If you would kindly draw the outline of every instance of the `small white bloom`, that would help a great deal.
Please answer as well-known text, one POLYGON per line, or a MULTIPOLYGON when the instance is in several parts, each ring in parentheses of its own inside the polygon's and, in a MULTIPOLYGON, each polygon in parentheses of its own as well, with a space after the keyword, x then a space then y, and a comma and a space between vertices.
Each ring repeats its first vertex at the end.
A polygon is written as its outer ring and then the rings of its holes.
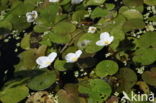
POLYGON ((30 22, 34 22, 34 21, 38 16, 38 15, 37 11, 33 11, 31 12, 27 12, 26 14, 27 22, 32 23, 30 22))
POLYGON ((59 0, 49 0, 49 2, 53 2, 54 3, 59 2, 59 0))
POLYGON ((65 57, 65 58, 67 62, 68 63, 72 63, 76 62, 79 58, 81 56, 82 52, 81 50, 78 50, 74 53, 68 53, 65 57))
POLYGON ((84 0, 71 0, 71 4, 79 4, 84 0))
POLYGON ((97 29, 96 27, 92 26, 91 25, 88 29, 88 33, 95 33, 97 29))
POLYGON ((36 59, 36 63, 38 64, 40 69, 42 68, 46 68, 47 67, 54 61, 57 56, 57 53, 53 52, 51 53, 47 56, 43 56, 39 57, 36 59))
POLYGON ((104 32, 100 34, 100 40, 96 42, 96 45, 101 46, 106 46, 110 44, 111 44, 111 43, 114 39, 114 37, 113 36, 109 36, 111 35, 107 32, 104 32))

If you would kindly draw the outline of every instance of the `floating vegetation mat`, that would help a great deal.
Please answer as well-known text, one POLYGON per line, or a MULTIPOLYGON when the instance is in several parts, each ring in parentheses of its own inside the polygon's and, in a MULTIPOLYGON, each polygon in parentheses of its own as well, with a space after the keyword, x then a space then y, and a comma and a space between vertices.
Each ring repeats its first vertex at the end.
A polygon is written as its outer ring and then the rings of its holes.
POLYGON ((0 82, 1 86, 0 95, 0 103, 156 103, 156 21, 156 0, 0 0, 0 82))

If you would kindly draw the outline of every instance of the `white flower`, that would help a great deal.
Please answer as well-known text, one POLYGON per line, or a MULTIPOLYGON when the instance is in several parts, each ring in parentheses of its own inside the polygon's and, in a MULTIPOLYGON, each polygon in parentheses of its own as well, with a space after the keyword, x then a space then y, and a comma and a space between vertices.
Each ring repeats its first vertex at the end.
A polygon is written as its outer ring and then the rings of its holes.
POLYGON ((114 37, 113 36, 109 36, 111 35, 107 32, 104 32, 100 34, 100 40, 96 42, 96 45, 101 46, 106 46, 110 44, 111 44, 111 43, 114 39, 114 37))
POLYGON ((32 23, 30 22, 34 22, 34 21, 38 16, 38 15, 37 11, 33 11, 31 12, 27 12, 26 14, 27 22, 32 23))
POLYGON ((84 0, 71 0, 71 4, 79 4, 84 0))
POLYGON ((59 2, 59 0, 49 0, 49 2, 53 2, 54 3, 59 2))
POLYGON ((47 56, 43 56, 39 57, 36 59, 36 63, 38 64, 40 69, 43 68, 45 68, 49 66, 50 64, 51 66, 51 64, 55 59, 57 57, 57 53, 53 52, 51 53, 47 56))
POLYGON ((96 27, 92 26, 91 25, 88 29, 88 33, 95 33, 97 29, 96 27))
POLYGON ((72 63, 76 62, 79 58, 81 56, 82 52, 81 50, 78 50, 74 53, 68 53, 65 57, 65 58, 67 62, 68 63, 72 63))

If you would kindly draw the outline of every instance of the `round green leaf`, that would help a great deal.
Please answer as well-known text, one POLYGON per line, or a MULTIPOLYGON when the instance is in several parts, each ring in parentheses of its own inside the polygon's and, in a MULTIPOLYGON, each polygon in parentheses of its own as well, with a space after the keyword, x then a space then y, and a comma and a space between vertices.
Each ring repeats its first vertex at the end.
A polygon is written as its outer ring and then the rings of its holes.
POLYGON ((74 32, 76 28, 75 25, 71 24, 73 23, 65 22, 61 22, 57 24, 53 29, 53 31, 57 34, 65 34, 65 35, 69 33, 74 32))
POLYGON ((110 95, 112 91, 110 86, 109 85, 109 84, 104 81, 100 79, 92 79, 88 80, 87 81, 85 80, 80 82, 79 87, 79 92, 83 94, 87 94, 89 96, 88 101, 89 103, 93 102, 91 103, 96 103, 96 102, 100 103, 104 103, 102 102, 105 101, 110 95))
POLYGON ((96 5, 100 5, 104 3, 106 1, 104 0, 86 0, 84 4, 85 6, 96 5))
POLYGON ((103 17, 107 15, 108 15, 109 11, 108 11, 105 9, 103 9, 98 7, 94 9, 91 15, 91 18, 96 19, 94 18, 103 17))
POLYGON ((104 47, 98 46, 96 45, 96 41, 100 40, 99 39, 99 35, 95 34, 94 35, 87 33, 88 34, 83 34, 79 39, 77 43, 78 48, 81 49, 86 49, 84 50, 88 53, 94 53, 102 49, 104 47))
POLYGON ((145 24, 142 19, 131 19, 127 21, 126 21, 123 26, 123 28, 124 32, 128 32, 136 29, 141 29, 145 27, 145 24))
POLYGON ((127 91, 125 92, 130 92, 132 87, 134 86, 137 80, 137 76, 133 70, 128 68, 121 68, 117 76, 118 80, 120 84, 118 85, 120 85, 117 90, 120 92, 127 91))
POLYGON ((30 40, 31 34, 27 34, 22 38, 21 43, 21 48, 25 49, 29 49, 30 47, 30 40))
POLYGON ((148 5, 156 5, 156 0, 144 0, 144 3, 148 5))
POLYGON ((143 65, 147 65, 151 64, 156 61, 156 49, 152 48, 143 48, 136 50, 134 54, 133 61, 137 63, 141 63, 143 65))
POLYGON ((89 13, 85 10, 77 10, 79 11, 75 11, 72 16, 72 20, 75 21, 79 22, 85 18, 84 16, 89 13))
POLYGON ((48 71, 44 73, 35 77, 28 83, 28 87, 33 90, 43 90, 49 88, 52 84, 56 82, 56 73, 53 71, 48 71))
POLYGON ((119 68, 117 63, 113 61, 109 60, 103 60, 105 61, 101 61, 101 62, 97 64, 95 71, 96 75, 100 77, 106 77, 107 75, 111 75, 115 74, 118 70, 118 68, 119 68))
POLYGON ((22 85, 23 86, 19 85, 21 86, 16 86, 11 88, 7 88, 0 92, 0 101, 4 103, 18 103, 19 102, 29 95, 29 90, 26 86, 22 85))
POLYGON ((138 10, 134 9, 129 9, 125 11, 121 14, 123 15, 128 19, 143 19, 143 16, 142 15, 138 10))
POLYGON ((142 79, 147 83, 152 86, 156 86, 156 78, 155 80, 156 76, 156 68, 151 68, 151 71, 145 71, 142 75, 142 79))

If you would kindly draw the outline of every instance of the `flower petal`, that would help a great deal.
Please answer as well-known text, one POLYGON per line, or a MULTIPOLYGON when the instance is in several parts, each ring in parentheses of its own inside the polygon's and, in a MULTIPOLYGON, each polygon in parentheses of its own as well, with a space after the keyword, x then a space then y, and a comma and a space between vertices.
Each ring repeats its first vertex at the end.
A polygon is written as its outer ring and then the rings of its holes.
POLYGON ((51 62, 53 62, 57 56, 57 53, 55 52, 53 52, 49 54, 48 57, 49 58, 51 62))
POLYGON ((41 67, 38 68, 43 68, 48 67, 51 63, 50 59, 49 58, 45 56, 42 56, 36 59, 36 63, 41 67))
POLYGON ((103 42, 105 41, 102 40, 100 40, 96 42, 96 45, 99 46, 105 46, 103 42))
POLYGON ((39 65, 43 64, 44 61, 48 59, 47 58, 46 56, 43 56, 39 57, 36 59, 36 63, 39 65))
POLYGON ((72 58, 76 58, 76 54, 74 53, 68 53, 65 57, 65 58, 68 63, 71 63, 76 62, 72 60, 72 58))
POLYGON ((114 38, 112 35, 110 38, 110 42, 111 42, 115 39, 114 38))
POLYGON ((82 2, 84 0, 71 0, 71 4, 78 4, 82 2))
POLYGON ((111 37, 109 36, 111 35, 107 32, 104 32, 100 34, 100 39, 103 39, 111 37))
POLYGON ((77 57, 78 59, 82 53, 82 51, 81 50, 77 50, 75 53, 77 57))

